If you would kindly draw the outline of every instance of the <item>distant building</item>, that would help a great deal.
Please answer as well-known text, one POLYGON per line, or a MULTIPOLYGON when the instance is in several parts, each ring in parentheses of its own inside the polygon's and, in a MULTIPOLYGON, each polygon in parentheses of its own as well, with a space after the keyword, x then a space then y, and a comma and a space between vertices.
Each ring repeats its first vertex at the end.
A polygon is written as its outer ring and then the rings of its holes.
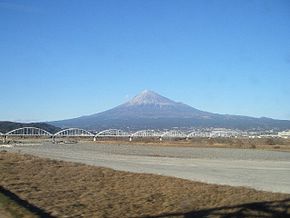
POLYGON ((290 138, 290 130, 286 130, 288 131, 279 132, 278 135, 279 137, 284 138, 290 138))

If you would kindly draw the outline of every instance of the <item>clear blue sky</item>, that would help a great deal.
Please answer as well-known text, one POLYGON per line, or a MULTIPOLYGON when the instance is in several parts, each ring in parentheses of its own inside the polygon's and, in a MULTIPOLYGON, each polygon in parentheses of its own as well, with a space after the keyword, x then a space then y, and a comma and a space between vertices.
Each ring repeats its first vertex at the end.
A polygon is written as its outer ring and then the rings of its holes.
POLYGON ((100 112, 120 104, 139 93, 144 89, 150 89, 174 100, 182 102, 202 110, 219 113, 238 114, 259 117, 263 116, 290 120, 290 0, 272 0, 205 0, 198 1, 192 0, 85 0, 66 0, 32 1, 0 0, 0 89, 1 95, 0 120, 25 121, 46 121, 70 118, 100 112))

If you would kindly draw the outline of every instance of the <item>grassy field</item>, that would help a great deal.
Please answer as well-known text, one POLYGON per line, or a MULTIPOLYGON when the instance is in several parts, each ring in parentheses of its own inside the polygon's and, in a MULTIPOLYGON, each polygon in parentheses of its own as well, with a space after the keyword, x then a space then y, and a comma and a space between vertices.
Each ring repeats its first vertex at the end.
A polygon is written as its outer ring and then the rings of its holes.
POLYGON ((46 159, 28 155, 23 155, 6 152, 0 152, 0 186, 9 191, 31 206, 32 211, 38 209, 39 214, 46 213, 56 217, 290 217, 290 195, 284 194, 263 192, 241 187, 236 187, 213 185, 169 177, 147 174, 139 174, 117 171, 111 169, 46 159))

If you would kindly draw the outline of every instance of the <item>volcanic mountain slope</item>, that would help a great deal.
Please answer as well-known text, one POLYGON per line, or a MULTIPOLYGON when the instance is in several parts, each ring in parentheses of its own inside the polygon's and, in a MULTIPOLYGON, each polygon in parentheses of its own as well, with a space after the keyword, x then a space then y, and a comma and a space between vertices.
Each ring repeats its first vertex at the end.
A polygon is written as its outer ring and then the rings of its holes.
POLYGON ((61 128, 72 127, 76 127, 97 130, 111 128, 116 128, 136 130, 141 129, 167 129, 175 127, 182 127, 186 128, 193 127, 218 127, 244 129, 256 128, 267 129, 271 129, 275 128, 280 129, 285 129, 290 128, 290 121, 284 120, 276 120, 268 118, 256 118, 244 116, 230 115, 224 115, 207 112, 196 109, 186 104, 175 102, 152 91, 145 90, 131 100, 123 104, 109 110, 95 114, 67 120, 55 121, 50 123, 61 128))

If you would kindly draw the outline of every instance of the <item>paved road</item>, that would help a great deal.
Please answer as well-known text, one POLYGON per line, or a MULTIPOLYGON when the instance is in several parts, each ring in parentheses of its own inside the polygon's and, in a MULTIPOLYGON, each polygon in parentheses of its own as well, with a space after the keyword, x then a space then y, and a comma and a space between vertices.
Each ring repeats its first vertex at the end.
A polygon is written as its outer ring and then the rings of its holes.
POLYGON ((290 193, 290 153, 247 149, 197 148, 160 147, 152 146, 122 145, 75 144, 57 145, 49 144, 22 146, 16 146, 7 150, 17 151, 60 160, 79 162, 92 165, 108 167, 118 170, 147 173, 151 173, 176 177, 209 183, 224 184, 235 186, 246 186, 261 190, 276 192, 290 193))

